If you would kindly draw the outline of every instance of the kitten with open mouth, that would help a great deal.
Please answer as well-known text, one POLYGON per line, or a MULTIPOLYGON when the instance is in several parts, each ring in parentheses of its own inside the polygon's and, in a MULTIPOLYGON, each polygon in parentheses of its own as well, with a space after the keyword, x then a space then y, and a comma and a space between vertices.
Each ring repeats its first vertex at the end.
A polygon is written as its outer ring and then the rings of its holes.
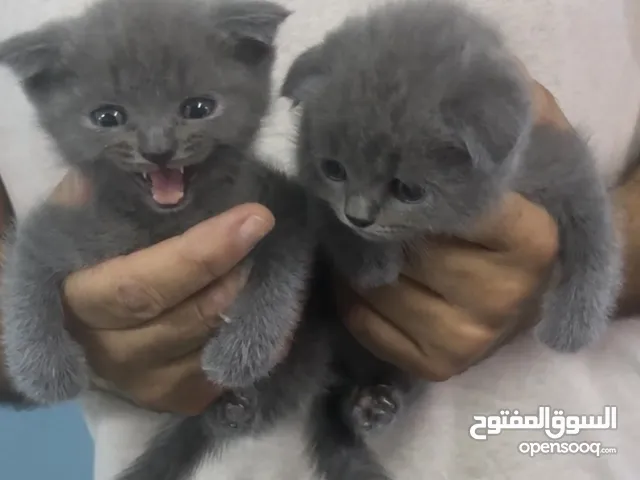
POLYGON ((175 169, 165 168, 161 168, 158 170, 142 174, 143 187, 148 189, 154 201, 160 206, 168 208, 179 206, 184 201, 190 179, 189 170, 186 175, 184 168, 175 169))
POLYGON ((134 179, 149 197, 155 207, 161 210, 172 211, 180 209, 189 203, 192 183, 197 179, 197 172, 201 167, 191 166, 193 167, 183 167, 171 168, 161 167, 152 171, 134 174, 134 179))
POLYGON ((279 174, 266 170, 250 149, 270 100, 274 34, 290 12, 269 1, 103 0, 76 17, 60 20, 0 43, 0 62, 13 70, 37 112, 40 123, 55 142, 67 166, 81 171, 92 183, 92 199, 78 208, 42 203, 19 224, 6 244, 1 299, 4 350, 9 374, 17 391, 36 404, 52 404, 74 398, 91 387, 93 375, 83 349, 67 332, 61 296, 63 281, 71 272, 144 248, 182 233, 206 219, 244 203, 262 203, 276 216, 275 228, 250 253, 244 266, 251 268, 245 288, 223 315, 230 320, 219 328, 202 351, 202 368, 208 378, 228 392, 200 416, 178 419, 123 476, 129 480, 174 480, 190 473, 209 451, 217 452, 232 439, 264 430, 285 414, 305 403, 321 388, 326 353, 317 332, 290 353, 300 361, 279 365, 280 355, 301 320, 315 251, 314 235, 310 227, 306 194, 279 174))

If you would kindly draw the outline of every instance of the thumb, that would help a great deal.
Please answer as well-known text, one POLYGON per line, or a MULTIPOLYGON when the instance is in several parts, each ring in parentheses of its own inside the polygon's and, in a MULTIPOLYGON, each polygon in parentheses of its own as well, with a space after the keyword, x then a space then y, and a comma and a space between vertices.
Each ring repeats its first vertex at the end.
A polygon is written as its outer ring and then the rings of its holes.
POLYGON ((56 205, 73 207, 82 205, 88 202, 91 194, 91 185, 88 179, 79 172, 75 170, 70 170, 65 176, 52 193, 48 201, 56 205))

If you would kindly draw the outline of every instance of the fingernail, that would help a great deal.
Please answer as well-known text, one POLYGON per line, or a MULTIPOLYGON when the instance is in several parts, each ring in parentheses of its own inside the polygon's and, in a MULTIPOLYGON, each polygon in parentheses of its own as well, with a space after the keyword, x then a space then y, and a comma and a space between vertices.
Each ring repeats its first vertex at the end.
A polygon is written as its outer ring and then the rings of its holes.
POLYGON ((210 318, 220 317, 220 312, 226 309, 232 301, 228 292, 224 289, 213 287, 211 291, 207 295, 206 299, 203 303, 202 307, 202 312, 205 317, 212 317, 210 318))
POLYGON ((256 215, 253 215, 246 220, 241 226, 238 233, 241 241, 245 244, 247 248, 251 248, 261 240, 266 234, 270 232, 273 227, 273 224, 256 215))

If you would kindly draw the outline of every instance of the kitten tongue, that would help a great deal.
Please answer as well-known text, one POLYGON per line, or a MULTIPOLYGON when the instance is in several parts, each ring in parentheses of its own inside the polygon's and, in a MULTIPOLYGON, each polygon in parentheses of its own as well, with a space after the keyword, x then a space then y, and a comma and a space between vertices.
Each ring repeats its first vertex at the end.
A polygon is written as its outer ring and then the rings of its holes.
POLYGON ((177 205, 184 196, 184 183, 183 174, 180 170, 168 169, 163 169, 149 173, 149 179, 151 183, 151 192, 154 200, 161 205, 177 205))

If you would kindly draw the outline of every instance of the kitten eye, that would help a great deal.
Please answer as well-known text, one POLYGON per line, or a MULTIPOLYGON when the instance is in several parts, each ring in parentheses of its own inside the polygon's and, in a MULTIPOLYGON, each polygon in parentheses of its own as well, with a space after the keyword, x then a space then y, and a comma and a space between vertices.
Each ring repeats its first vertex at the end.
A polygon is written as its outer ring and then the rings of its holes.
POLYGON ((193 98, 189 98, 182 103, 180 109, 180 113, 183 118, 195 120, 207 118, 213 114, 216 110, 218 105, 216 101, 210 98, 202 97, 197 97, 193 98))
POLYGON ((419 203, 425 196, 425 190, 422 186, 414 184, 407 184, 397 179, 394 179, 391 184, 391 192, 398 200, 404 203, 419 203))
POLYGON ((92 122, 97 126, 104 128, 113 128, 124 125, 127 120, 127 116, 125 110, 121 107, 113 105, 105 105, 93 111, 90 115, 92 122))
POLYGON ((346 180, 347 174, 345 169, 342 164, 337 161, 330 159, 323 159, 321 166, 322 170, 325 176, 334 181, 338 182, 342 182, 346 180))

